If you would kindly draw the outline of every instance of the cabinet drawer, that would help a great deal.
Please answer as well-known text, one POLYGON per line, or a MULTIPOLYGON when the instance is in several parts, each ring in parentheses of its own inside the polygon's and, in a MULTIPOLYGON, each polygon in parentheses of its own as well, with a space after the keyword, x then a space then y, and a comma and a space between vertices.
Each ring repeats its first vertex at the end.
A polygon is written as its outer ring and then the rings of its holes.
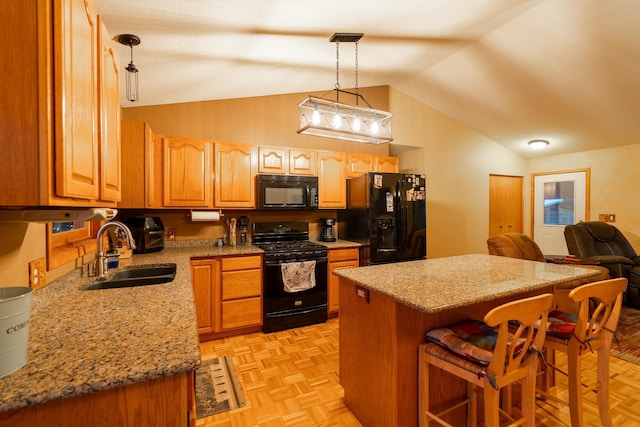
POLYGON ((262 323, 262 305, 260 297, 253 297, 240 300, 228 301, 222 302, 222 329, 230 329, 250 326, 259 325, 262 323))
POLYGON ((329 262, 351 260, 358 260, 359 253, 357 248, 349 248, 347 249, 333 249, 329 251, 328 258, 329 262))
POLYGON ((222 300, 226 300, 256 296, 260 296, 262 291, 262 274, 261 270, 247 270, 243 271, 230 271, 222 273, 222 300))
POLYGON ((261 268, 262 266, 262 261, 261 256, 258 255, 256 256, 236 257, 222 258, 222 271, 242 270, 246 269, 261 268))

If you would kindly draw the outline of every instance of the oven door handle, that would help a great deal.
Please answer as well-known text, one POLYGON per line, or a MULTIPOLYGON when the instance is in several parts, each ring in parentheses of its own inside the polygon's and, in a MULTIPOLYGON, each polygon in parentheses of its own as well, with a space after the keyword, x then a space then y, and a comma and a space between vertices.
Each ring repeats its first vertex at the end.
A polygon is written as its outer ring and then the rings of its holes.
POLYGON ((266 316, 273 318, 283 317, 287 317, 291 316, 292 312, 295 312, 296 315, 306 314, 323 309, 327 310, 325 305, 320 305, 322 306, 316 306, 303 310, 295 310, 295 309, 282 312, 274 312, 266 314, 266 316))
POLYGON ((302 259, 293 258, 295 259, 277 260, 265 260, 263 264, 272 266, 275 265, 279 265, 287 263, 299 262, 308 261, 316 261, 316 263, 321 262, 325 262, 329 261, 327 256, 322 257, 302 259))

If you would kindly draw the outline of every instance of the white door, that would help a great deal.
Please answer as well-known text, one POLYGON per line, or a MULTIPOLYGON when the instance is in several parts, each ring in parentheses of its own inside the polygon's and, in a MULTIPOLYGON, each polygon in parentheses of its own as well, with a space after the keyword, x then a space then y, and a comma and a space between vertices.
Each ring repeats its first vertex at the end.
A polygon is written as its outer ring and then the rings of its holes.
POLYGON ((534 224, 533 235, 534 239, 545 255, 555 254, 560 255, 567 255, 568 251, 564 235, 565 226, 587 220, 587 191, 588 187, 587 176, 587 171, 581 171, 551 174, 533 175, 534 181, 534 195, 533 216, 534 224))

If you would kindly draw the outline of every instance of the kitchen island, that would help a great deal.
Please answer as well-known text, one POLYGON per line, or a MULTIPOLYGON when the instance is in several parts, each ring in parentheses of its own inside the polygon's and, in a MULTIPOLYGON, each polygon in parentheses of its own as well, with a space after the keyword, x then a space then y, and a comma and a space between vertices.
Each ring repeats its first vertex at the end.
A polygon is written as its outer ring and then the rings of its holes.
MULTIPOLYGON (((340 278, 340 383, 344 389, 345 403, 364 426, 418 426, 417 402, 418 390, 418 345, 423 342, 426 331, 468 318, 482 319, 491 308, 509 301, 546 292, 553 292, 554 288, 570 281, 597 275, 599 271, 571 266, 550 264, 481 254, 467 255, 378 265, 335 271, 340 278)), ((465 393, 464 382, 435 369, 430 374, 430 394, 435 412, 441 403, 465 393)), ((462 414, 451 414, 450 422, 454 425, 464 425, 462 414)))
POLYGON ((65 425, 69 426, 120 425, 186 426, 193 399, 193 372, 201 362, 190 270, 190 258, 201 256, 227 256, 263 253, 254 246, 217 247, 208 242, 188 247, 166 248, 160 252, 136 255, 121 262, 121 269, 131 265, 177 263, 176 279, 164 284, 102 290, 83 290, 94 279, 83 277, 76 271, 42 289, 34 292, 30 325, 27 362, 20 370, 0 379, 0 426, 65 425))

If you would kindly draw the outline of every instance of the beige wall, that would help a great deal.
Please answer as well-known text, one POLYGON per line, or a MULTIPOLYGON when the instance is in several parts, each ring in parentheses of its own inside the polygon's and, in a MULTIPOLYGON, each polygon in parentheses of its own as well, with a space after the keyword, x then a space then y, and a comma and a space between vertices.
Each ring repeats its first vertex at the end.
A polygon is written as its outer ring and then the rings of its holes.
MULTIPOLYGON (((486 241, 488 237, 489 174, 526 175, 528 165, 526 160, 460 123, 400 92, 391 89, 391 109, 394 113, 394 142, 403 146, 399 153, 401 170, 418 169, 427 176, 427 254, 430 258, 472 253, 487 253, 486 241), (410 151, 407 146, 417 146, 422 148, 410 151)), ((395 151, 392 143, 391 152, 395 151)))
MULTIPOLYGON (((155 134, 201 138, 209 138, 220 141, 239 142, 258 145, 285 146, 358 153, 368 153, 380 155, 388 155, 388 144, 372 145, 297 134, 299 123, 298 104, 307 97, 309 93, 295 93, 278 95, 235 99, 128 108, 123 110, 122 119, 147 122, 155 134)), ((388 109, 389 90, 388 86, 361 88, 362 95, 376 108, 384 110, 388 109)), ((316 97, 324 93, 311 93, 316 97)), ((352 103, 346 97, 343 102, 352 103)), ((331 94, 327 94, 328 98, 333 99, 331 94)))
MULTIPOLYGON (((574 169, 591 168, 590 220, 598 220, 598 214, 616 214, 616 220, 613 224, 624 234, 633 246, 636 251, 640 254, 640 181, 640 144, 554 156, 545 157, 529 161, 529 172, 534 173, 560 171, 574 169)), ((526 187, 530 187, 529 179, 526 187)))
POLYGON ((28 263, 35 260, 46 256, 45 224, 29 223, 0 223, 0 272, 0 287, 21 286, 28 286, 29 282, 28 273, 28 263))

